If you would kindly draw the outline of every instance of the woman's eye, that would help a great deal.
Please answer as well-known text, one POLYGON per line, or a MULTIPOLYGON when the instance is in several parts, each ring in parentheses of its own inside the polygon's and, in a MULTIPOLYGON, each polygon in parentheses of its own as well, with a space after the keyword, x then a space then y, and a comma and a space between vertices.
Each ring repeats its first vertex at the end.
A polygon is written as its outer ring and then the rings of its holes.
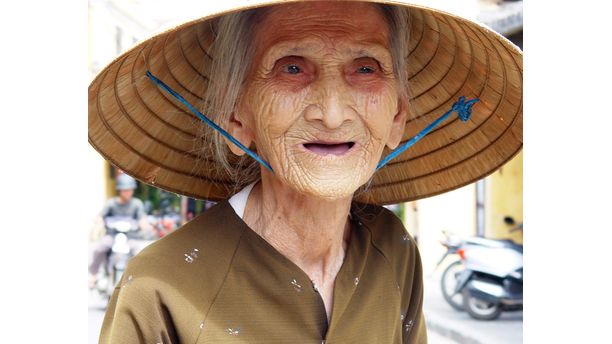
POLYGON ((286 73, 291 74, 297 74, 301 72, 301 68, 296 65, 288 65, 284 67, 286 73))
POLYGON ((357 69, 357 73, 363 74, 367 74, 374 73, 375 71, 375 69, 371 67, 367 66, 362 66, 357 69))

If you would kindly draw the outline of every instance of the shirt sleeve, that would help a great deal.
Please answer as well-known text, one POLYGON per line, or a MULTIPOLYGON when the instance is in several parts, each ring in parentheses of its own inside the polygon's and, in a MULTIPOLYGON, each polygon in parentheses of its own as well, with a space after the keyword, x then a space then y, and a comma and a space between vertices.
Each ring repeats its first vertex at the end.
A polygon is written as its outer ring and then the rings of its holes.
POLYGON ((162 303, 159 295, 150 287, 151 281, 132 278, 128 268, 115 289, 108 306, 101 331, 99 344, 134 344, 138 343, 155 344, 172 344, 179 343, 175 328, 168 310, 162 303))

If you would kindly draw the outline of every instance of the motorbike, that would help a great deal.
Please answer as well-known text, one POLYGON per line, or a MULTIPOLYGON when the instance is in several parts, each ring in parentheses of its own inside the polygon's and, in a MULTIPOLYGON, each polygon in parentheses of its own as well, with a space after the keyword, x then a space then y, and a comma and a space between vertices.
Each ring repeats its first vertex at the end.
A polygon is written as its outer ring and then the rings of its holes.
POLYGON ((469 246, 500 247, 500 241, 478 237, 462 237, 443 231, 444 239, 439 242, 446 247, 446 251, 435 266, 434 271, 449 257, 454 256, 454 260, 447 266, 443 272, 440 280, 442 293, 444 298, 451 307, 458 311, 464 311, 462 294, 455 291, 457 287, 457 282, 460 275, 465 269, 465 248, 469 246))
MULTIPOLYGON (((503 311, 513 311, 522 310, 523 306, 523 247, 509 240, 493 240, 487 245, 472 244, 468 243, 463 246, 462 259, 465 269, 458 275, 454 293, 461 293, 463 300, 463 307, 472 318, 480 320, 493 320, 498 318, 503 311)), ((510 231, 522 230, 522 223, 515 227, 510 231)), ((507 217, 505 223, 514 224, 514 219, 507 217)))
POLYGON ((95 288, 100 295, 110 298, 116 285, 120 279, 127 266, 128 261, 133 256, 127 239, 139 239, 139 228, 138 221, 131 217, 119 216, 109 216, 104 219, 107 234, 112 237, 113 243, 106 260, 99 272, 95 288))
MULTIPOLYGON (((507 239, 499 240, 471 237, 463 238, 450 235, 444 232, 446 238, 440 242, 448 249, 439 261, 436 267, 440 265, 449 255, 457 255, 459 259, 450 264, 443 272, 441 280, 442 294, 451 307, 459 311, 465 310, 473 318, 480 320, 492 320, 498 318, 502 311, 522 310, 522 247, 507 239)), ((503 220, 510 225, 516 225, 511 217, 507 217, 503 220)), ((509 231, 522 230, 522 223, 509 231)))

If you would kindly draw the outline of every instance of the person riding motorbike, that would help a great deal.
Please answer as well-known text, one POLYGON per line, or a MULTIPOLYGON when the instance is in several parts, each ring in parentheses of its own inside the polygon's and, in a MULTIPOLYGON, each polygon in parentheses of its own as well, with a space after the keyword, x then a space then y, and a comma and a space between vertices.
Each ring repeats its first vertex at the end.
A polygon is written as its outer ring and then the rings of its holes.
MULTIPOLYGON (((105 223, 109 219, 116 217, 121 217, 130 218, 137 221, 139 229, 137 234, 144 238, 150 229, 147 219, 143 203, 140 199, 133 197, 134 191, 137 185, 135 179, 125 174, 122 174, 117 177, 116 188, 118 196, 108 199, 97 220, 105 223)), ((97 281, 97 274, 100 267, 106 260, 114 242, 113 236, 107 232, 95 245, 93 252, 93 258, 89 267, 89 289, 94 288, 97 281)), ((142 241, 133 236, 128 241, 131 253, 136 254, 145 246, 142 241)))

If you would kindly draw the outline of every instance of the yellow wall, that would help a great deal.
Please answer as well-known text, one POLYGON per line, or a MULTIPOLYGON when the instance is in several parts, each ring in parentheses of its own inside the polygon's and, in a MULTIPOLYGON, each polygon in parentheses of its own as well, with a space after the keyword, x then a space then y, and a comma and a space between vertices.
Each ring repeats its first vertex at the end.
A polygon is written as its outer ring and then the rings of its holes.
POLYGON ((522 232, 521 230, 510 233, 510 229, 515 227, 505 224, 503 220, 505 216, 512 216, 517 223, 523 222, 523 175, 522 171, 523 161, 523 153, 521 152, 501 168, 486 179, 485 214, 485 227, 486 237, 502 239, 509 238, 518 243, 523 243, 522 232))
POLYGON ((115 179, 112 174, 113 167, 112 169, 112 167, 108 161, 104 161, 104 172, 105 180, 104 185, 105 183, 106 198, 110 198, 116 195, 115 186, 115 179))

